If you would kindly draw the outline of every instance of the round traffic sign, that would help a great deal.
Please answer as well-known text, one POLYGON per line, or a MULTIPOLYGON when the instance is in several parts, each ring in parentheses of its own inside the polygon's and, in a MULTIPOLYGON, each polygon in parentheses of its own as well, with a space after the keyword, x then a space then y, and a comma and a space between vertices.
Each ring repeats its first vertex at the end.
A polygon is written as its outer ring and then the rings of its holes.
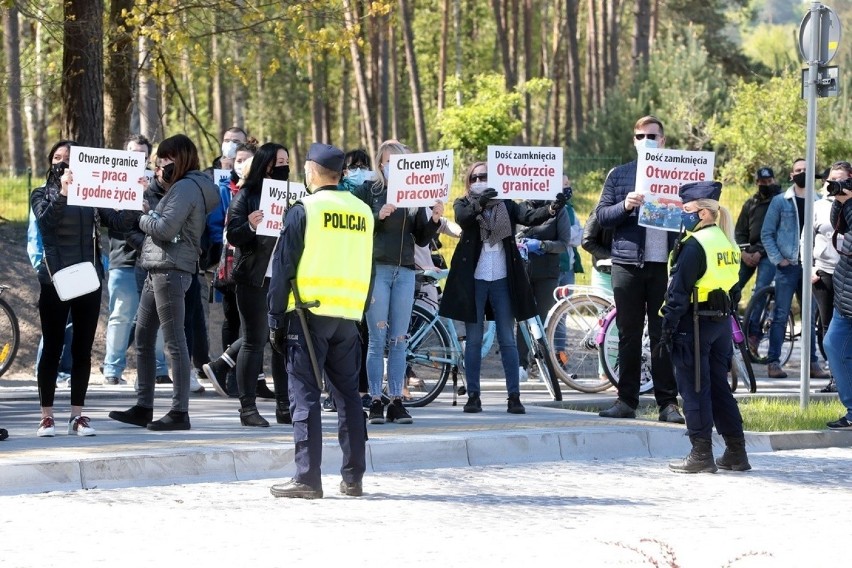
POLYGON ((813 26, 810 10, 805 15, 799 28, 799 47, 802 58, 808 62, 815 61, 823 66, 833 59, 838 49, 841 35, 841 23, 836 13, 830 8, 822 5, 819 10, 818 26, 813 26), (818 35, 818 45, 817 52, 813 53, 811 30, 815 27, 818 35))

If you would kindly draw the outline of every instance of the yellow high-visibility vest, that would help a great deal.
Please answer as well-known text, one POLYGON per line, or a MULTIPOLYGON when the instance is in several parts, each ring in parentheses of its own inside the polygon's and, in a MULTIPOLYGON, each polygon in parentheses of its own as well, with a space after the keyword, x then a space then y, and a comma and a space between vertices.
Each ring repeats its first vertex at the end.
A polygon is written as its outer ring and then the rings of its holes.
POLYGON ((705 253, 707 269, 704 274, 695 284, 698 289, 698 302, 707 301, 710 290, 722 289, 727 293, 738 282, 741 256, 740 250, 732 244, 723 231, 717 226, 709 226, 686 236, 684 240, 691 237, 697 240, 705 253))
MULTIPOLYGON (((306 213, 305 246, 297 270, 296 282, 302 302, 319 301, 319 306, 308 309, 312 314, 361 321, 369 288, 372 266, 374 221, 371 209, 359 199, 346 191, 324 190, 305 197, 301 201, 306 213)), ((295 301, 291 291, 287 311, 295 310, 295 301)))

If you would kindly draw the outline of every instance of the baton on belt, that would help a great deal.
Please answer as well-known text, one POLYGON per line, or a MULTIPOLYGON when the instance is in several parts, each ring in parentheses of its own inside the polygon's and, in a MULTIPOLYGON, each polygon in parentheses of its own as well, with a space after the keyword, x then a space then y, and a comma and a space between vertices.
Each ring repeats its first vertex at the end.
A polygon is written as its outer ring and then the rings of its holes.
POLYGON ((323 389, 322 373, 319 367, 309 329, 306 315, 307 309, 312 308, 319 307, 320 303, 317 299, 303 304, 299 293, 295 278, 290 281, 295 303, 295 310, 298 315, 301 324, 307 347, 312 369, 318 386, 321 392, 323 389))
POLYGON ((694 353, 695 382, 694 387, 697 394, 700 390, 701 376, 700 371, 701 355, 700 350, 699 327, 698 300, 698 288, 693 288, 693 311, 694 353))

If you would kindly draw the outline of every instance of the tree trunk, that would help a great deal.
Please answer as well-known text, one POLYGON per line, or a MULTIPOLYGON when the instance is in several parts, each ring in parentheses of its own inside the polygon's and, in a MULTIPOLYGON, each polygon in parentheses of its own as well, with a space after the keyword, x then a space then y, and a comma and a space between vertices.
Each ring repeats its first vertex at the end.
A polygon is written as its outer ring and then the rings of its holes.
POLYGON ((217 22, 214 26, 214 32, 211 37, 211 53, 210 62, 212 67, 211 71, 212 93, 212 114, 214 126, 218 135, 220 135, 231 126, 226 116, 227 103, 226 98, 226 92, 223 83, 222 71, 220 66, 222 46, 220 46, 222 35, 219 30, 219 26, 217 22))
POLYGON ((7 113, 8 168, 11 175, 21 175, 25 170, 26 166, 25 162, 21 105, 21 78, 18 10, 14 7, 3 10, 4 35, 4 50, 6 58, 7 91, 6 95, 7 113))
POLYGON ((391 121, 391 138, 399 140, 401 136, 401 129, 400 125, 402 112, 400 108, 400 102, 402 97, 400 95, 399 70, 399 66, 397 54, 397 39, 395 30, 396 26, 389 27, 390 56, 389 60, 390 68, 389 78, 392 95, 389 101, 391 121))
POLYGON ((152 67, 152 55, 149 50, 146 38, 140 36, 139 44, 138 102, 140 123, 139 132, 152 141, 158 141, 162 134, 159 112, 159 94, 156 81, 151 71, 152 67))
MULTIPOLYGON (((528 81, 532 76, 533 52, 532 30, 533 10, 533 4, 532 0, 523 0, 524 4, 523 17, 523 64, 524 74, 522 82, 528 81)), ((522 111, 522 123, 525 125, 522 131, 523 139, 523 143, 527 145, 531 143, 532 137, 531 98, 530 93, 525 93, 522 111)))
POLYGON ((517 80, 512 63, 512 53, 505 9, 505 5, 502 0, 491 0, 492 8, 495 16, 495 20, 497 31, 497 40, 499 47, 504 70, 506 90, 510 91, 517 85, 517 80))
POLYGON ((318 67, 313 54, 307 55, 307 68, 309 79, 309 86, 311 114, 311 129, 312 141, 319 142, 323 141, 322 132, 322 125, 323 121, 322 114, 323 110, 321 96, 322 98, 322 91, 319 78, 318 67))
POLYGON ((450 6, 450 0, 442 0, 441 5, 441 33, 439 49, 439 60, 438 81, 437 90, 438 88, 437 110, 439 113, 445 108, 445 86, 447 71, 447 58, 449 36, 450 6))
MULTIPOLYGON (((376 19, 378 38, 378 56, 375 60, 377 64, 375 68, 376 73, 377 103, 377 133, 379 140, 385 140, 389 137, 390 127, 390 81, 388 69, 389 67, 390 49, 389 45, 391 29, 389 16, 381 16, 376 19)), ((398 93, 394 92, 393 96, 396 97, 398 93)))
POLYGON ((634 9, 634 22, 632 52, 632 59, 634 71, 641 65, 647 65, 650 51, 649 34, 651 23, 651 5, 650 0, 635 0, 634 9))
POLYGON ((103 98, 104 93, 103 60, 103 20, 104 4, 103 0, 65 0, 64 7, 63 62, 60 96, 62 108, 61 115, 62 136, 73 139, 80 145, 95 147, 102 147, 104 143, 104 121, 103 98))
POLYGON ((255 88, 254 99, 256 102, 257 109, 261 109, 261 112, 256 113, 257 119, 254 126, 254 132, 249 133, 260 141, 266 140, 266 133, 268 129, 265 114, 263 110, 267 108, 265 92, 264 71, 264 63, 263 54, 265 50, 262 44, 257 50, 255 60, 255 88))
POLYGON ((134 44, 132 35, 133 31, 128 25, 123 15, 131 10, 134 4, 133 0, 110 0, 109 27, 107 37, 107 56, 104 79, 104 101, 105 143, 108 148, 122 149, 130 131, 130 119, 133 96, 133 77, 135 69, 135 61, 134 44))
POLYGON ((606 0, 609 6, 608 13, 608 21, 606 24, 606 29, 605 40, 607 45, 608 59, 609 63, 608 67, 609 73, 606 78, 606 86, 611 87, 615 86, 619 75, 619 61, 618 57, 620 30, 620 22, 619 13, 621 5, 619 0, 606 0))
POLYGON ((338 101, 338 134, 337 138, 342 148, 347 149, 350 147, 349 140, 349 91, 350 75, 349 68, 345 60, 340 59, 341 85, 338 101))
POLYGON ((566 10, 566 36, 568 41, 566 62, 567 78, 566 105, 566 143, 570 140, 575 140, 577 135, 581 130, 584 124, 583 99, 578 33, 578 24, 579 0, 566 0, 565 4, 566 10))
MULTIPOLYGON (((463 54, 461 46, 461 32, 462 24, 460 4, 462 0, 453 0, 454 4, 454 23, 455 45, 455 76, 457 80, 461 81, 462 72, 463 54)), ((460 87, 456 89, 456 106, 462 106, 462 96, 460 87)))
POLYGON ((399 0, 401 14, 403 38, 405 50, 411 95, 417 144, 420 152, 428 152, 428 140, 426 130, 424 112, 422 103, 421 90, 418 68, 414 46, 414 37, 411 23, 413 16, 409 8, 408 0, 399 0))
POLYGON ((352 7, 351 0, 343 0, 343 12, 345 24, 347 29, 351 34, 350 45, 350 53, 352 60, 353 71, 358 91, 358 97, 362 123, 365 133, 368 153, 372 157, 376 155, 376 142, 372 128, 370 110, 367 89, 367 79, 362 65, 360 49, 357 40, 353 31, 355 24, 352 7))
POLYGON ((33 96, 28 96, 25 106, 29 155, 29 168, 39 176, 44 169, 45 162, 46 144, 44 69, 44 59, 42 43, 43 25, 38 19, 30 24, 30 33, 33 44, 33 60, 32 71, 28 76, 29 82, 35 86, 33 96))
POLYGON ((598 23, 599 21, 597 0, 588 0, 587 27, 587 42, 586 49, 587 55, 586 78, 587 98, 586 103, 589 110, 600 107, 601 99, 599 88, 599 80, 601 69, 600 51, 597 47, 600 45, 598 23))

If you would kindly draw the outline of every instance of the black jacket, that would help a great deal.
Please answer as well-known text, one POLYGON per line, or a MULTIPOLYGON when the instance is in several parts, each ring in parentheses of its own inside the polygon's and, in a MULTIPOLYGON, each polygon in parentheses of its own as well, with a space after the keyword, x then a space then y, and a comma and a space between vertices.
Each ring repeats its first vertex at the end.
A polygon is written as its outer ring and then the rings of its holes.
POLYGON ((378 214, 383 205, 387 203, 387 186, 379 186, 377 182, 366 182, 353 193, 371 208, 374 218, 374 261, 378 264, 415 268, 414 246, 428 246, 440 227, 440 223, 434 223, 431 218, 431 214, 427 208, 399 208, 383 220, 379 220, 378 214))
POLYGON ((232 200, 228 210, 226 230, 228 242, 235 247, 234 259, 233 276, 235 283, 259 287, 263 286, 267 269, 278 239, 271 236, 258 235, 251 229, 248 219, 249 214, 260 209, 261 188, 253 188, 243 187, 240 191, 232 200))
POLYGON ((761 240, 761 230, 769 205, 773 198, 777 193, 767 197, 762 197, 760 193, 756 193, 747 199, 743 205, 735 227, 735 239, 738 244, 746 244, 751 245, 745 250, 748 252, 759 252, 765 257, 765 253, 761 240))
MULTIPOLYGON (((628 211, 623 205, 627 194, 635 190, 637 161, 633 161, 613 168, 608 174, 600 197, 600 201, 595 210, 598 221, 602 227, 613 229, 611 256, 613 263, 644 266, 645 260, 644 250, 646 229, 638 224, 639 207, 628 211)), ((671 251, 677 239, 678 233, 671 231, 667 231, 668 244, 667 249, 671 251)))
POLYGON ((101 225, 123 232, 130 230, 141 213, 136 211, 123 211, 68 205, 66 196, 61 195, 59 185, 52 181, 44 186, 37 188, 31 194, 30 201, 42 238, 44 250, 44 259, 38 267, 39 282, 47 284, 51 282, 50 274, 77 263, 89 261, 93 263, 100 278, 104 278, 104 268, 101 260, 99 230, 101 225))
MULTIPOLYGON (((530 254, 528 260, 528 274, 531 281, 551 279, 558 279, 560 271, 560 254, 567 251, 571 236, 571 224, 568 218, 568 213, 563 207, 557 215, 548 219, 540 225, 526 228, 518 235, 527 238, 540 240, 543 254, 530 254)), ((534 208, 545 206, 551 202, 539 201, 526 201, 528 206, 534 208)))
POLYGON ((839 233, 844 235, 841 247, 841 254, 833 275, 834 295, 834 307, 846 318, 852 317, 852 261, 852 257, 848 256, 852 253, 852 238, 847 237, 849 228, 852 227, 852 204, 848 200, 844 205, 835 200, 831 209, 831 224, 839 233))
MULTIPOLYGON (((439 311, 441 316, 464 322, 476 322, 478 318, 475 301, 474 286, 474 276, 483 244, 477 219, 483 210, 478 202, 462 196, 454 202, 455 221, 462 227, 462 234, 453 256, 439 311)), ((516 223, 531 226, 539 225, 551 218, 548 206, 533 208, 524 203, 520 204, 507 200, 506 205, 512 225, 512 235, 503 240, 503 245, 506 256, 507 275, 512 304, 512 310, 516 320, 521 321, 535 316, 538 312, 527 274, 514 237, 516 223)), ((485 313, 490 314, 488 305, 485 313)))
POLYGON ((607 265, 598 266, 598 262, 611 258, 612 236, 613 232, 612 229, 604 229, 597 220, 596 211, 592 211, 585 224, 583 234, 581 247, 592 255, 594 269, 607 273, 611 272, 611 267, 607 265))

